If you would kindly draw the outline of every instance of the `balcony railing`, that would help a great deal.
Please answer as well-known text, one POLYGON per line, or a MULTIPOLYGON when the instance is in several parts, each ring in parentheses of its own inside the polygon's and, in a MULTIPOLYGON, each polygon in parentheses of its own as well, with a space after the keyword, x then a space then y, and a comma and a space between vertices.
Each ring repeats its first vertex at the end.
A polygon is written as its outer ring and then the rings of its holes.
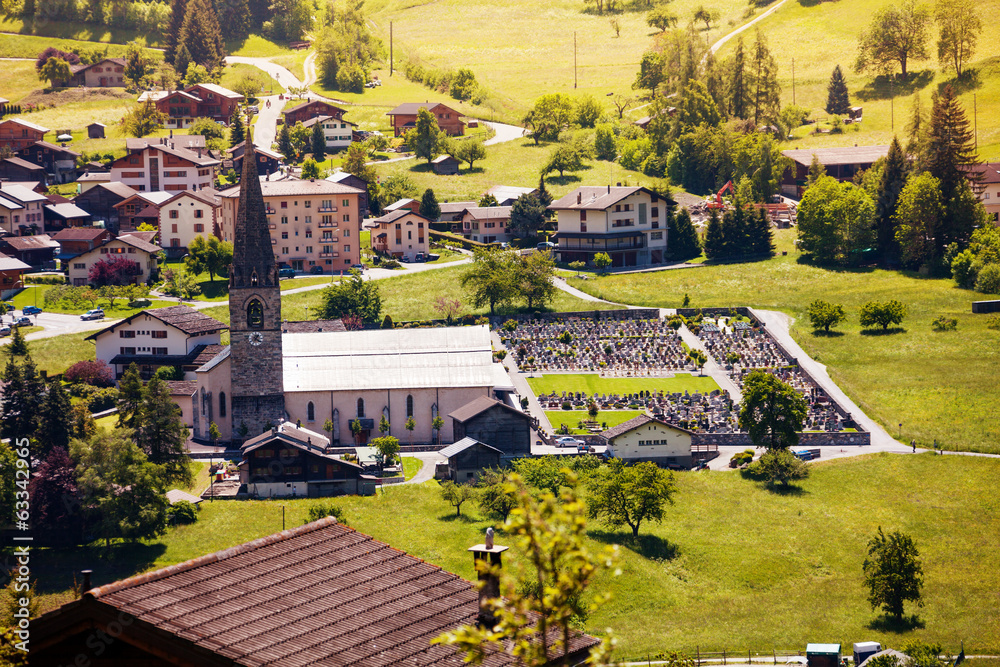
POLYGON ((274 209, 269 206, 268 205, 265 209, 265 213, 269 215, 273 215, 276 213, 275 209, 274 209))
POLYGON ((319 228, 333 228, 337 226, 337 223, 331 222, 320 222, 318 225, 319 228))
POLYGON ((320 206, 318 210, 318 211, 322 213, 325 212, 335 212, 338 210, 336 206, 320 206))

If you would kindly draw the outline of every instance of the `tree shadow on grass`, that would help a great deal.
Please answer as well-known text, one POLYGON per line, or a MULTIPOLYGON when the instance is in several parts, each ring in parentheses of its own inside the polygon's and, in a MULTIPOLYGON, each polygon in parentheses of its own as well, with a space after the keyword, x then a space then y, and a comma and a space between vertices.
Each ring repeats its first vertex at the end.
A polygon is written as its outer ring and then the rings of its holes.
POLYGON ((636 538, 627 533, 598 530, 591 530, 586 533, 591 538, 607 545, 619 545, 629 549, 645 558, 669 561, 675 559, 680 553, 679 546, 670 542, 666 539, 655 535, 641 534, 636 538))
POLYGON ((561 186, 582 181, 582 178, 575 174, 571 173, 563 176, 550 176, 545 179, 547 184, 552 184, 561 186))
POLYGON ((892 327, 885 329, 867 329, 861 330, 860 334, 864 336, 878 337, 883 336, 887 336, 906 333, 906 329, 902 327, 892 327))
POLYGON ((208 299, 212 299, 228 295, 228 281, 220 279, 217 275, 216 280, 212 281, 207 280, 199 283, 202 290, 202 296, 208 299))
POLYGON ((809 492, 801 487, 796 485, 773 484, 763 483, 763 488, 775 495, 791 497, 801 497, 809 494, 809 492))
POLYGON ((954 93, 958 95, 973 91, 981 88, 982 83, 978 69, 969 68, 964 71, 960 77, 954 77, 937 85, 938 91, 941 94, 947 86, 951 86, 954 93))
POLYGON ((93 569, 92 586, 100 586, 147 571, 166 550, 166 544, 123 544, 114 546, 109 550, 96 542, 90 545, 68 548, 36 549, 31 554, 33 576, 37 577, 37 592, 47 594, 56 593, 72 589, 75 580, 76 585, 82 585, 81 569, 93 569))
POLYGON ((877 76, 865 86, 855 93, 856 98, 863 101, 885 100, 894 97, 905 97, 925 88, 931 84, 936 73, 931 70, 922 70, 918 72, 911 72, 905 81, 898 78, 894 75, 881 75, 877 76))
POLYGON ((483 167, 479 166, 465 169, 464 171, 460 170, 459 175, 466 175, 483 173, 485 170, 483 167))
POLYGON ((844 332, 838 331, 828 331, 821 329, 816 329, 811 332, 814 337, 831 338, 838 338, 844 336, 844 332))
POLYGON ((475 523, 479 523, 479 520, 465 514, 457 515, 448 514, 448 515, 438 517, 438 521, 449 522, 475 523))
POLYGON ((432 164, 428 163, 421 158, 416 158, 417 163, 409 169, 410 172, 425 173, 432 172, 432 164))
POLYGON ((865 627, 870 630, 874 631, 887 632, 898 634, 909 632, 916 629, 921 629, 925 628, 925 622, 914 614, 900 618, 887 614, 882 614, 869 622, 865 627))

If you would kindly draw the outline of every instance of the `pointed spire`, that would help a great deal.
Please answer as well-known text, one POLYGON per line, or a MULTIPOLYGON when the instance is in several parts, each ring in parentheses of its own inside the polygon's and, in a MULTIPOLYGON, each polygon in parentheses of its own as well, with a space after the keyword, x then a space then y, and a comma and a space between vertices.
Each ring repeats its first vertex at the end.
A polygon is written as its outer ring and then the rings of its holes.
POLYGON ((264 286, 277 284, 277 266, 272 245, 256 160, 256 155, 250 131, 246 135, 241 177, 239 202, 234 234, 234 249, 233 260, 230 276, 230 287, 248 287, 256 285, 264 286))

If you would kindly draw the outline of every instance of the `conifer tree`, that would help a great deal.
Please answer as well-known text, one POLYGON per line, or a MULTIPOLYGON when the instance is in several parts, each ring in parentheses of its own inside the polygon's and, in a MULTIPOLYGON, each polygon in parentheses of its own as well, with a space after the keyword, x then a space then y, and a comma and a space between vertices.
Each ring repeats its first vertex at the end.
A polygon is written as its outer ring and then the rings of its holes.
POLYGON ((0 437, 9 438, 13 442, 20 438, 27 438, 35 435, 37 416, 43 399, 44 385, 38 375, 30 354, 20 363, 11 355, 3 374, 4 390, 0 405, 0 437))
POLYGON ((969 187, 966 168, 979 163, 975 148, 973 134, 964 111, 958 103, 953 89, 949 84, 935 99, 928 133, 927 170, 940 181, 942 203, 945 211, 941 232, 935 239, 939 257, 943 255, 943 250, 952 242, 964 246, 968 241, 977 217, 975 213, 967 210, 970 206, 969 199, 963 191, 969 187))
POLYGON ((756 215, 750 216, 748 223, 748 234, 750 242, 749 253, 756 257, 764 257, 771 258, 774 254, 773 232, 768 218, 766 209, 762 207, 758 211, 756 215))
POLYGON ((230 124, 229 133, 230 143, 231 147, 235 147, 245 142, 245 130, 240 112, 238 110, 233 113, 230 124))
POLYGON ((178 76, 178 78, 183 79, 187 72, 189 67, 193 62, 189 51, 185 45, 182 43, 178 45, 174 58, 174 68, 178 76))
POLYGON ((136 364, 132 363, 127 368, 119 382, 118 414, 117 427, 122 428, 137 428, 142 397, 143 383, 136 364))
POLYGON ((688 259, 696 257, 701 254, 702 248, 697 232, 692 222, 688 209, 684 207, 677 214, 668 216, 668 248, 671 257, 675 259, 688 259))
POLYGON ((215 0, 214 7, 221 30, 222 37, 226 40, 232 40, 237 41, 246 39, 249 35, 251 30, 248 0, 215 0))
POLYGON ((318 120, 314 124, 311 133, 311 150, 314 160, 321 163, 326 160, 326 138, 321 124, 318 120))
POLYGON ((826 175, 826 170, 824 165, 819 160, 816 154, 813 154, 807 178, 807 187, 812 185, 821 178, 826 175))
POLYGON ((726 245, 722 227, 722 223, 716 209, 711 208, 704 241, 704 251, 706 258, 711 260, 724 258, 726 252, 726 245))
MULTIPOLYGON (((171 5, 171 16, 167 29, 164 33, 163 37, 164 49, 164 60, 168 63, 176 66, 175 57, 177 52, 179 39, 186 14, 186 7, 189 0, 172 0, 171 5)), ((177 71, 186 71, 186 63, 184 70, 177 71)))
POLYGON ((203 66, 210 71, 221 65, 225 54, 224 44, 217 16, 211 0, 189 0, 184 20, 178 41, 178 49, 182 43, 187 49, 191 56, 192 61, 203 66))
POLYGON ((753 87, 751 92, 753 107, 753 119, 755 124, 772 123, 778 118, 780 110, 780 86, 777 80, 777 65, 774 57, 768 48, 765 37, 758 28, 755 42, 751 54, 750 65, 753 87))
POLYGON ((828 84, 828 97, 826 107, 827 113, 838 115, 843 115, 848 113, 850 109, 849 91, 842 71, 839 64, 835 66, 828 84))
POLYGON ((913 159, 912 168, 915 174, 924 170, 924 163, 926 155, 928 125, 926 115, 923 110, 921 103, 919 92, 914 93, 910 112, 906 127, 908 142, 905 148, 905 153, 913 159))
POLYGON ((278 151, 289 161, 294 160, 295 156, 295 150, 291 138, 290 130, 287 123, 282 125, 281 129, 278 134, 278 151))
POLYGON ((436 221, 441 216, 440 206, 432 189, 429 188, 423 193, 419 209, 420 215, 432 221, 436 221))
POLYGON ((906 183, 907 159, 898 139, 894 137, 890 145, 888 153, 882 168, 881 177, 876 194, 876 222, 877 228, 876 239, 878 251, 884 261, 897 254, 898 246, 895 239, 896 231, 894 219, 895 218, 899 195, 906 183))
POLYGON ((727 61, 728 70, 727 89, 728 108, 730 117, 743 119, 747 118, 751 105, 751 96, 747 79, 746 64, 746 56, 742 37, 739 37, 733 54, 727 61))
POLYGON ((68 449, 73 426, 72 421, 72 406, 68 395, 60 381, 56 380, 49 383, 48 389, 42 402, 38 417, 38 425, 36 434, 40 447, 39 457, 43 457, 54 448, 61 448, 68 449))
POLYGON ((552 195, 547 191, 544 175, 542 175, 539 180, 538 193, 536 197, 541 205, 546 208, 552 203, 552 195))
POLYGON ((154 374, 143 391, 138 414, 138 426, 135 431, 135 443, 149 456, 149 461, 162 467, 166 480, 170 482, 189 482, 191 475, 188 458, 184 450, 184 444, 188 435, 188 430, 181 420, 181 409, 173 400, 166 382, 154 374))

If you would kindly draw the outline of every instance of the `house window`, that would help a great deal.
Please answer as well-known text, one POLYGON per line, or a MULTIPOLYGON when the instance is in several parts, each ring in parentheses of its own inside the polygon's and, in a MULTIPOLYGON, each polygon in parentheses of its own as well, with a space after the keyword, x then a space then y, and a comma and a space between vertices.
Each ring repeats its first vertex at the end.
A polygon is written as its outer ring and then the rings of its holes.
POLYGON ((177 210, 170 210, 169 212, 169 216, 167 216, 171 219, 176 219, 180 216, 177 210))
POLYGON ((159 330, 151 332, 152 338, 157 339, 167 339, 167 331, 163 330, 159 330))
POLYGON ((281 216, 281 224, 288 224, 288 217, 286 216, 281 216))
POLYGON ((662 240, 663 236, 663 232, 661 231, 657 231, 659 232, 652 232, 650 236, 651 240, 662 240))
POLYGON ((315 421, 315 408, 314 403, 310 401, 307 405, 307 421, 315 421))
POLYGON ((198 223, 194 225, 194 232, 197 233, 202 233, 204 230, 204 225, 200 223, 198 223))
POLYGON ((124 355, 136 355, 136 347, 120 347, 120 353, 124 355))
POLYGON ((135 338, 135 331, 127 330, 120 330, 120 338, 135 338))
POLYGON ((200 219, 204 217, 204 211, 199 209, 194 211, 194 216, 196 219, 200 219))
POLYGON ((304 207, 307 208, 311 208, 311 200, 306 200, 304 203, 304 207))
POLYGON ((281 238, 283 239, 287 239, 289 238, 288 233, 287 231, 282 231, 281 234, 281 238))
POLYGON ((285 209, 288 207, 287 201, 284 201, 280 202, 280 208, 285 209))
POLYGON ((357 401, 357 418, 365 418, 365 407, 363 398, 359 398, 357 401))
POLYGON ((408 395, 406 401, 406 414, 408 418, 413 417, 414 409, 414 403, 412 395, 408 395))
POLYGON ((175 222, 171 225, 171 229, 172 233, 177 233, 178 231, 178 226, 175 222))
POLYGON ((219 417, 226 417, 226 397, 224 392, 220 392, 219 397, 219 417))

